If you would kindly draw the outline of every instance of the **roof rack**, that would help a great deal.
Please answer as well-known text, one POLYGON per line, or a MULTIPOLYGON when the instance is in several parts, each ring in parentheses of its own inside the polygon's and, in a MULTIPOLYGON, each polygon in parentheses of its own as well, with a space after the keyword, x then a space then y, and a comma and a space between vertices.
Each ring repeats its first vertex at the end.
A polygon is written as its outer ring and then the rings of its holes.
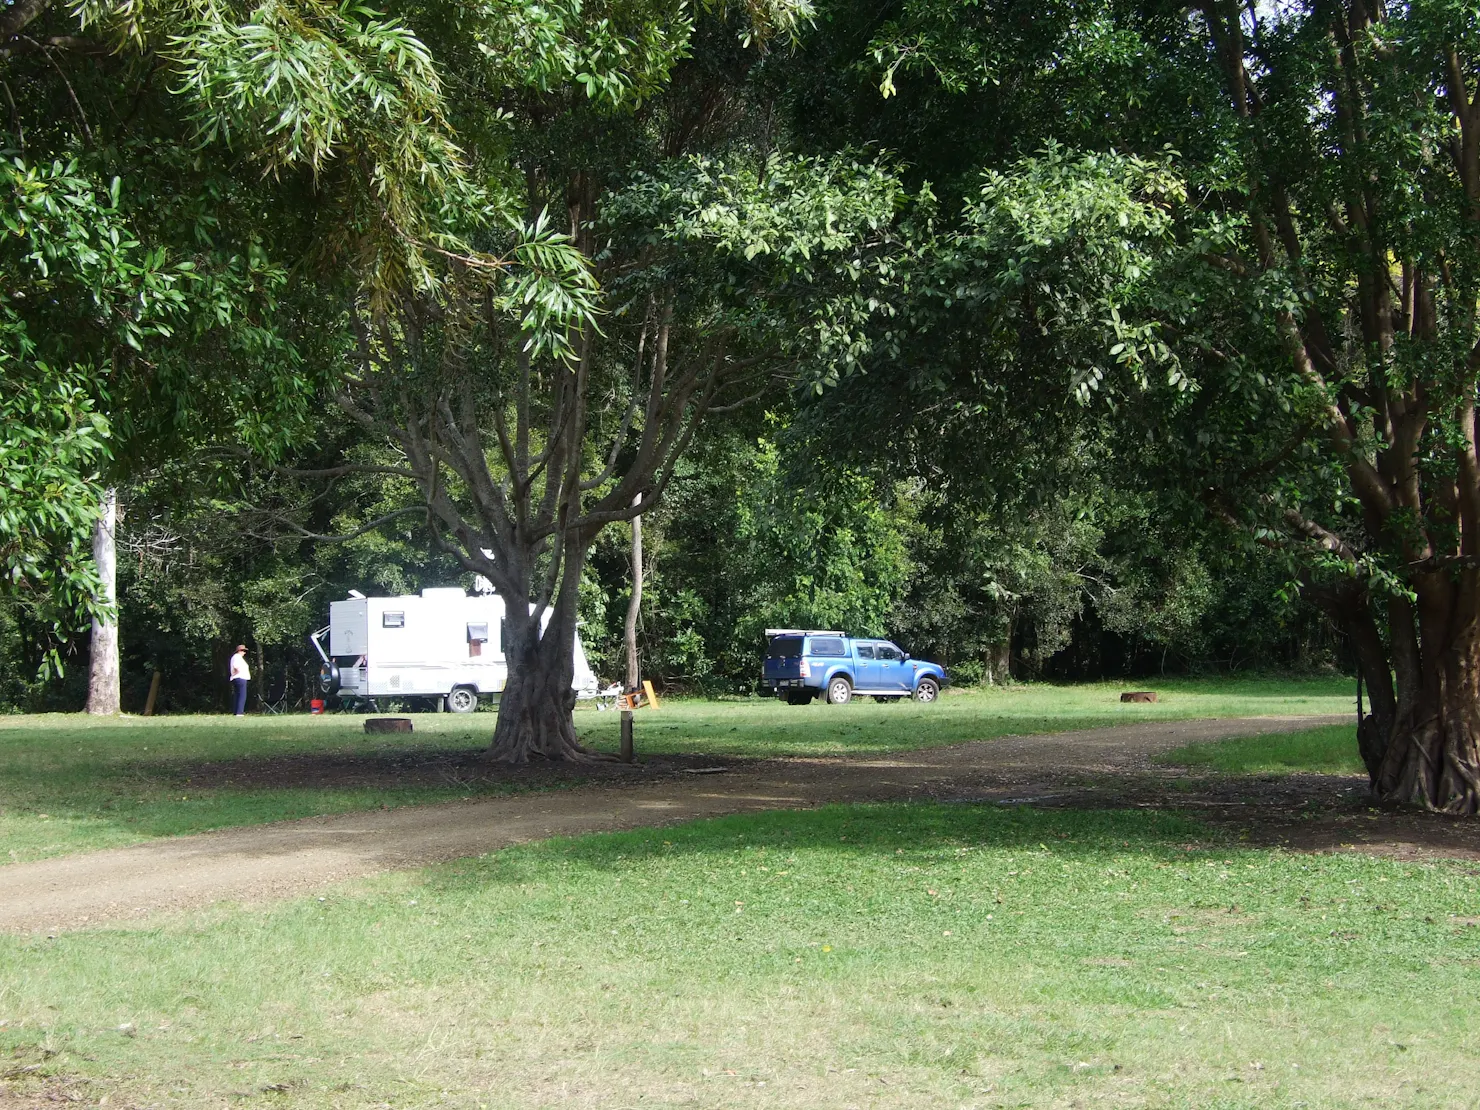
POLYGON ((844 632, 833 630, 801 629, 766 629, 764 634, 768 637, 783 636, 805 636, 809 635, 846 636, 844 632))

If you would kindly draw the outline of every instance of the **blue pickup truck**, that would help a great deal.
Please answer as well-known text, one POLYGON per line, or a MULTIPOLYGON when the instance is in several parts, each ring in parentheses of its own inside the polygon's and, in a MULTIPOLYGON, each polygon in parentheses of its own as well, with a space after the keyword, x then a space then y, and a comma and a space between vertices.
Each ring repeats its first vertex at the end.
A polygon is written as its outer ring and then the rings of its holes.
POLYGON ((890 641, 854 638, 837 631, 790 629, 767 629, 768 644, 762 684, 762 692, 784 698, 791 705, 801 705, 821 697, 831 704, 845 704, 855 695, 869 695, 881 702, 911 697, 920 702, 933 702, 946 682, 945 670, 937 664, 911 658, 890 641))

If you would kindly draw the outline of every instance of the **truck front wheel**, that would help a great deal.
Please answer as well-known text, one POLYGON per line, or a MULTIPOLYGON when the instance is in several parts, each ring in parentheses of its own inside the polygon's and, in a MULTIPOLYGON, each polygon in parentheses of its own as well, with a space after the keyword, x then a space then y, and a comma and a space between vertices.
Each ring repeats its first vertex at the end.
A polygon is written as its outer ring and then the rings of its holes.
POLYGON ((926 677, 920 680, 914 692, 914 699, 918 702, 927 703, 935 701, 939 693, 939 685, 934 679, 926 677))
POLYGON ((829 704, 838 705, 845 704, 852 698, 852 689, 850 681, 845 676, 839 676, 832 679, 827 686, 827 699, 829 704))
POLYGON ((478 700, 476 691, 470 687, 461 686, 452 690, 447 697, 446 702, 448 711, 454 713, 471 713, 477 708, 478 700))

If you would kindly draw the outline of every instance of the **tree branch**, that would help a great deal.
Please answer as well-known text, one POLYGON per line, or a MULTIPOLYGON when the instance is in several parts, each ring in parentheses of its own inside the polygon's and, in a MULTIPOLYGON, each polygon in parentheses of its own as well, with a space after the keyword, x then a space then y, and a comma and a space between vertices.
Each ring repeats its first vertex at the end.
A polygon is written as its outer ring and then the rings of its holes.
POLYGON ((52 6, 52 0, 17 0, 0 14, 0 40, 7 40, 17 36, 32 22, 47 11, 52 6))
MULTIPOLYGON (((264 514, 271 520, 284 525, 301 539, 309 539, 319 542, 346 542, 375 529, 391 520, 404 516, 415 514, 427 515, 427 506, 414 506, 396 510, 375 519, 349 533, 339 534, 320 534, 305 529, 294 521, 280 513, 272 512, 264 514)), ((278 537, 265 535, 247 528, 247 534, 257 538, 271 541, 278 537)))

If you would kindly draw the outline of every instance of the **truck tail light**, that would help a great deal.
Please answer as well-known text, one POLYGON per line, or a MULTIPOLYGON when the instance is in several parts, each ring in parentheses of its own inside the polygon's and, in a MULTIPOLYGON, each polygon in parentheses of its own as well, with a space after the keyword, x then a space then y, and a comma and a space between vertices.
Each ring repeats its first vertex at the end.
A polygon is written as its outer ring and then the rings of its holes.
POLYGON ((800 663, 800 669, 799 671, 800 677, 805 678, 810 677, 810 668, 808 660, 803 659, 800 663))

